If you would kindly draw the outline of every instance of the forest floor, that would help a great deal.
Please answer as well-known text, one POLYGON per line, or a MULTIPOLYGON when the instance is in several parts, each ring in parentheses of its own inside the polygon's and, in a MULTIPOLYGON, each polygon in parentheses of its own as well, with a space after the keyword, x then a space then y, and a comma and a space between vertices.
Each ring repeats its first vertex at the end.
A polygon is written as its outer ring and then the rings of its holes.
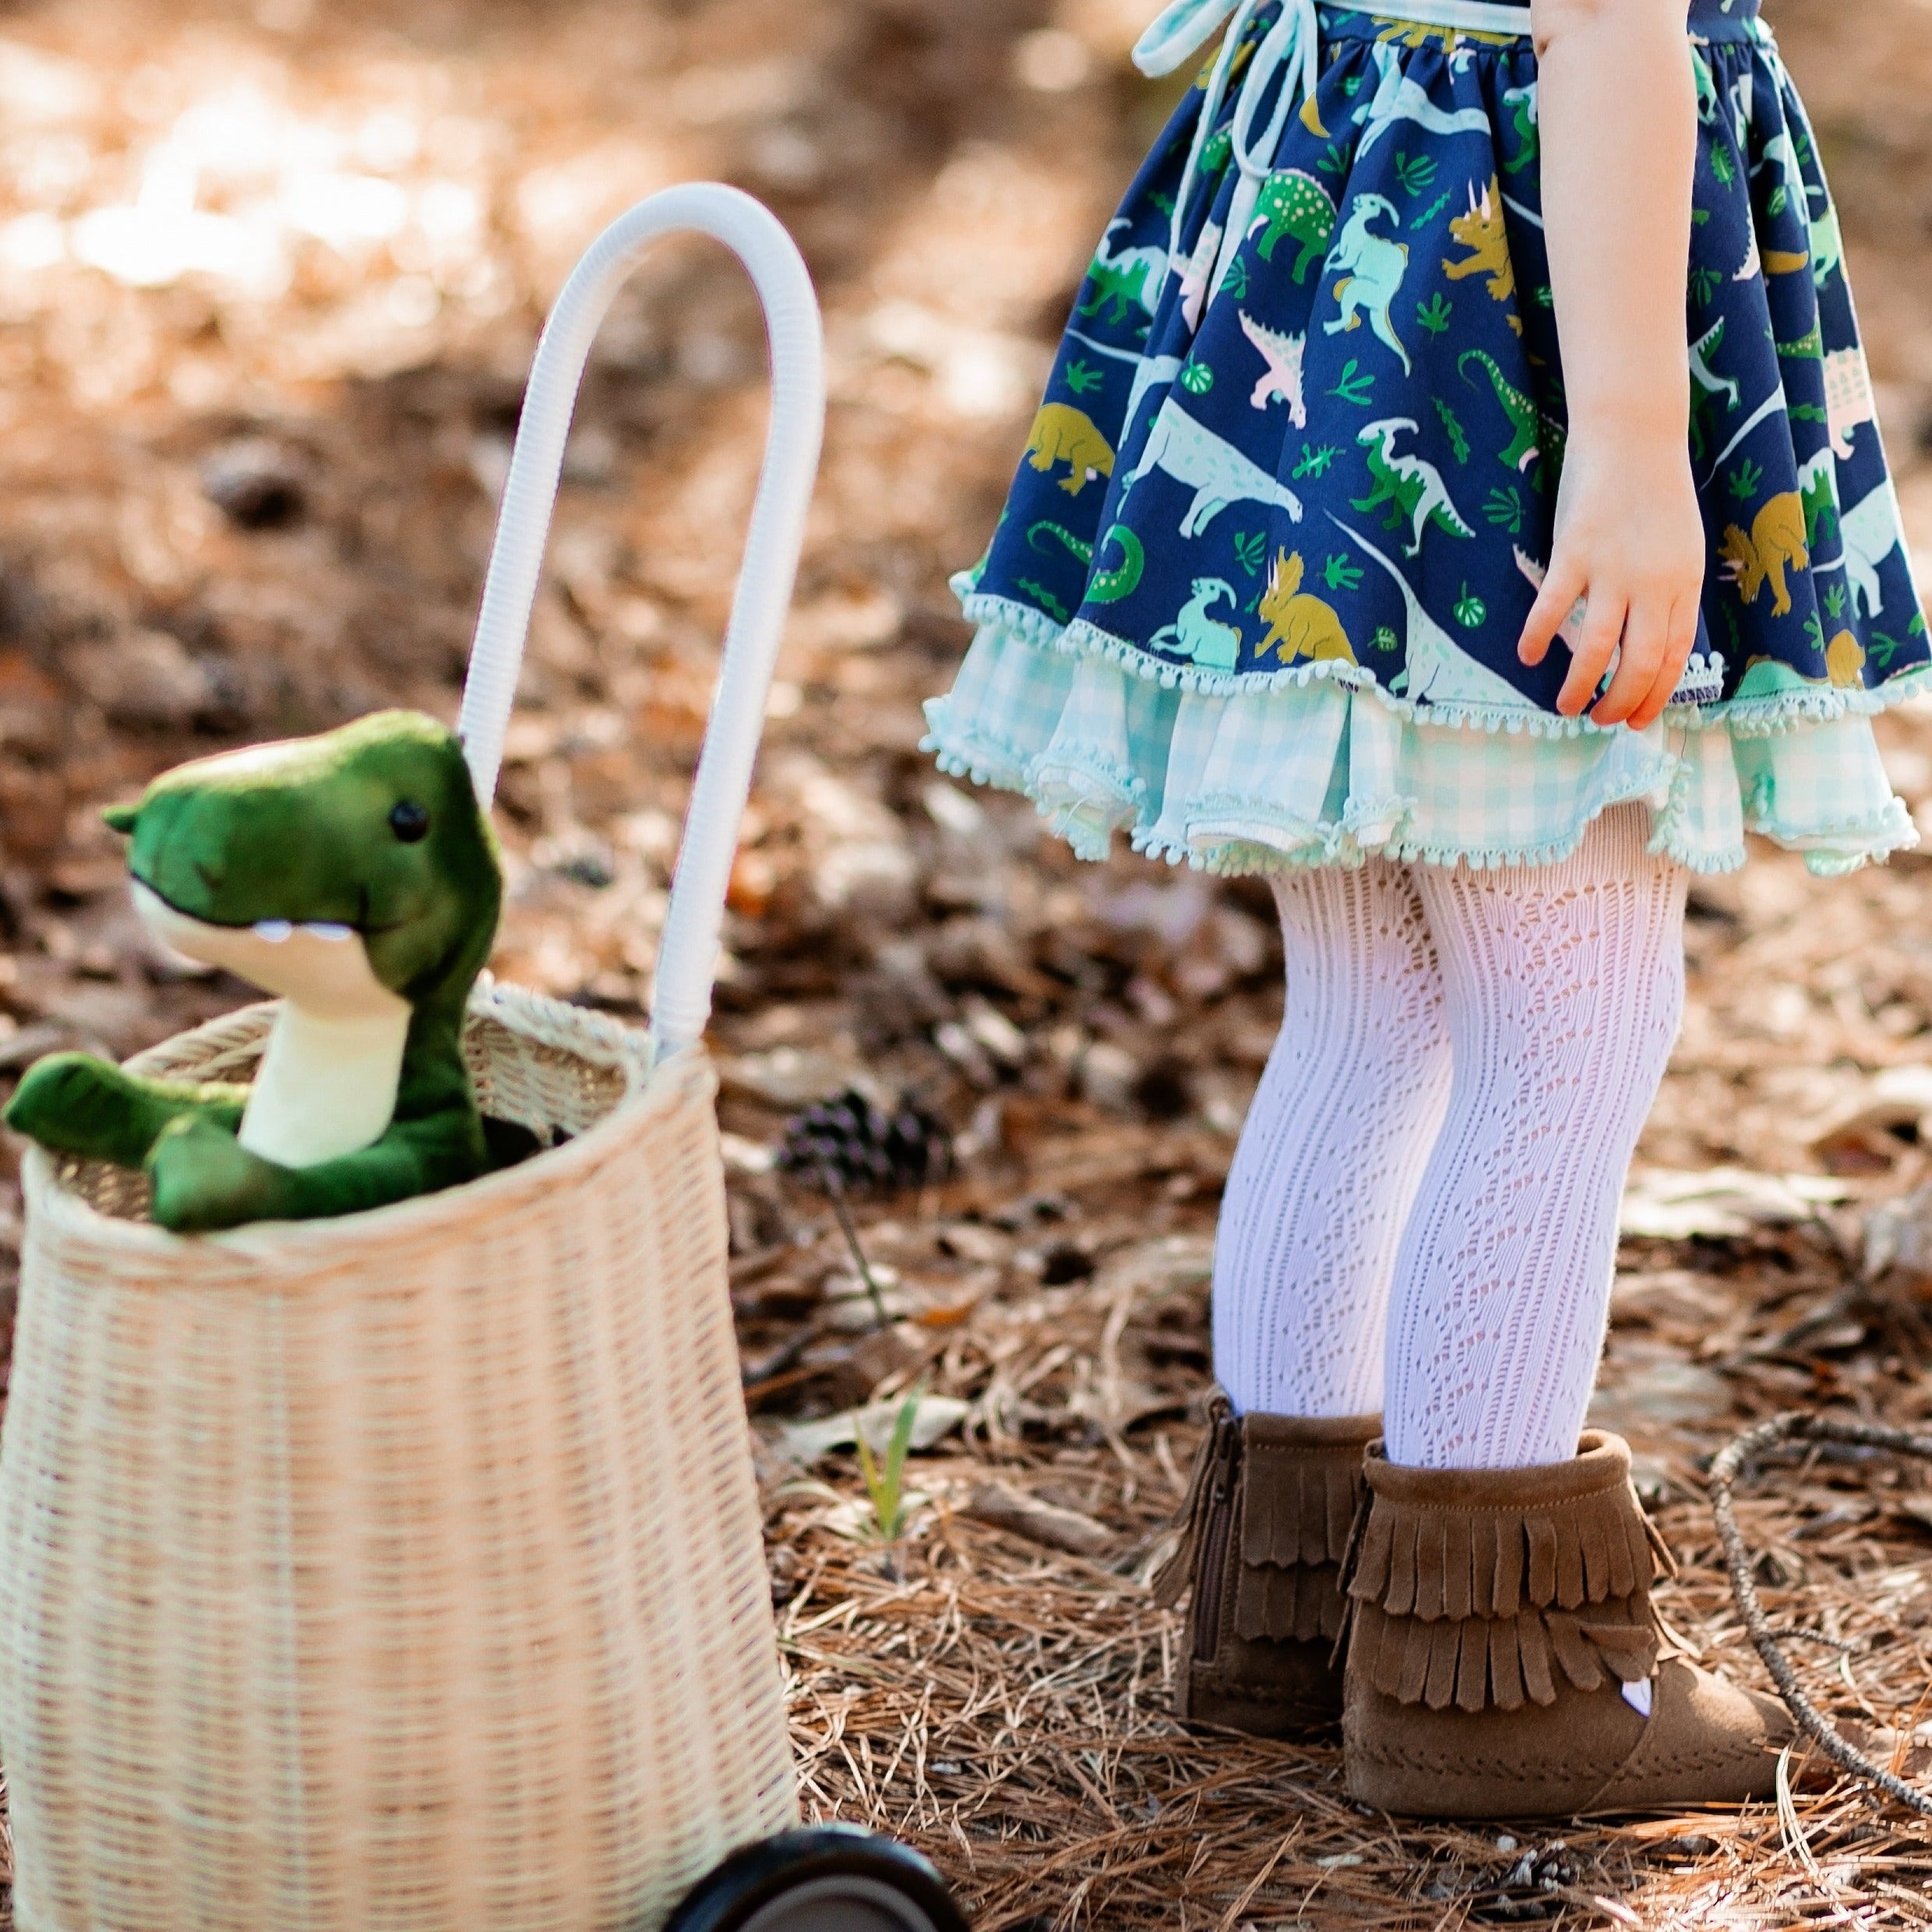
MULTIPOLYGON (((246 997, 145 944, 97 809, 181 757, 404 703, 451 714, 527 362, 545 302, 601 222, 651 189, 715 175, 765 197, 798 233, 827 304, 833 397, 827 458, 733 896, 719 1017, 739 1312, 767 1489, 772 1571, 808 1806, 907 1835, 942 1864, 988 1931, 1525 1922, 1652 1927, 1932 1923, 1932 1859, 1907 1817, 1811 1775, 1787 1809, 1517 1834, 1400 1827, 1347 1803, 1333 1741, 1290 1749, 1187 1735, 1166 1714, 1179 1627, 1144 1586, 1198 1433, 1208 1375, 1206 1279, 1218 1190, 1280 1013, 1280 947, 1266 890, 1117 861, 1078 867, 1024 806, 940 780, 918 753, 920 699, 943 688, 966 641, 944 580, 983 547, 1087 254, 1167 104, 1125 61, 1153 0, 11 0, 0 35, 0 1072, 64 1045, 125 1053, 246 997), (893 1320, 876 1332, 825 1200, 772 1172, 774 1143, 796 1108, 851 1084, 919 1093, 961 1136, 957 1178, 861 1212, 893 1320), (788 1430, 917 1388, 940 1437, 912 1459, 909 1532, 892 1548, 871 1539, 856 1465, 788 1430)), ((1699 1654, 1761 1684, 1717 1562, 1701 1467, 1747 1421, 1797 1404, 1913 1423, 1931 1414, 1932 1320, 1909 1200, 1931 1167, 1932 858, 1828 884, 1764 848, 1740 876, 1698 882, 1690 904, 1691 1013, 1633 1183, 1599 1419, 1634 1437, 1643 1485, 1683 1567, 1667 1612, 1699 1654)), ((555 995, 639 1017, 757 463, 765 397, 756 306, 716 252, 674 245, 640 273, 606 329, 586 392, 502 788, 510 890, 496 971, 555 995)), ((1913 541, 1932 567, 1932 15, 1925 0, 1772 0, 1833 174, 1913 541)), ((1799 1659, 1821 1701, 1909 1739, 1932 1705, 1932 1489, 1920 1471, 1848 1460, 1767 1479, 1743 1508, 1773 1611, 1851 1644, 1799 1659)), ((1932 712, 1902 711, 1879 727, 1896 782, 1932 833, 1932 712)))

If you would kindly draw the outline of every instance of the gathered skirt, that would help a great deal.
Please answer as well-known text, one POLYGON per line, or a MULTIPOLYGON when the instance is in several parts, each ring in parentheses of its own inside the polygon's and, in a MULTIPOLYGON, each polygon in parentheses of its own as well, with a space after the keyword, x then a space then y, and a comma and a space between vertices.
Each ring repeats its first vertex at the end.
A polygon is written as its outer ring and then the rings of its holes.
MULTIPOLYGON (((928 747, 947 770, 1031 795, 1083 856, 1103 856, 1117 831, 1151 854, 1222 872, 1358 862, 1371 853, 1430 863, 1543 863, 1567 855, 1598 812, 1635 799, 1651 805, 1655 848, 1699 871, 1741 865, 1747 830, 1763 833, 1833 873, 1916 842, 1878 756, 1870 716, 1927 686, 1931 657, 1845 274, 1837 217, 1800 104, 1753 0, 1694 0, 1690 17, 1700 125, 1686 337, 1694 404, 1689 437, 1711 556, 1696 652, 1663 719, 1642 734, 1557 713, 1567 652, 1528 668, 1514 648, 1549 557, 1566 429, 1557 325, 1542 229, 1536 59, 1526 32, 1482 30, 1281 0, 1244 9, 1143 168, 1098 248, 988 555, 956 583, 978 633, 953 691, 929 703, 928 747), (1311 91, 1296 88, 1302 56, 1288 12, 1320 23, 1311 91)), ((1429 0, 1415 9, 1508 24, 1512 9, 1429 0)))

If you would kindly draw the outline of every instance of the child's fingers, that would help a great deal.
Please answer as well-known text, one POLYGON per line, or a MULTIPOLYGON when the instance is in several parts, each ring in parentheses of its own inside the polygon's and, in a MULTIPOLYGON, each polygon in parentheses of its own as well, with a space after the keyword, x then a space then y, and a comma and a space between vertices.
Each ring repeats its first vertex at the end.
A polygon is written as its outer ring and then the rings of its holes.
POLYGON ((1627 598, 1599 591, 1592 594, 1580 636, 1571 639, 1573 662, 1557 700, 1557 709, 1564 716, 1579 717, 1590 704, 1619 647, 1629 608, 1627 598))
POLYGON ((1647 599, 1631 605, 1625 625, 1621 654, 1615 675, 1603 697, 1590 714, 1594 722, 1606 727, 1627 721, 1649 700, 1668 647, 1670 608, 1647 599))
POLYGON ((1629 721, 1634 729, 1645 730, 1662 716, 1683 678, 1696 643, 1700 607, 1698 598, 1680 601, 1673 608, 1662 658, 1650 693, 1631 716, 1629 721))
POLYGON ((1572 565, 1566 555, 1559 555, 1553 561, 1526 622, 1518 646, 1519 661, 1529 666, 1541 665, 1553 641, 1566 625, 1578 601, 1585 596, 1588 581, 1580 569, 1572 565))

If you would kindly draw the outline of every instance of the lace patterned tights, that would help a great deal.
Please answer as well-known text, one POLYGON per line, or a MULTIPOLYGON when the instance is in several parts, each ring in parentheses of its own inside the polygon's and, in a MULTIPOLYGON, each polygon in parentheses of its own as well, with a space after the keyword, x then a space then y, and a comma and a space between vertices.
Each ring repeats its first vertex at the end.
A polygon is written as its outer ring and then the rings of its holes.
POLYGON ((1645 851, 1646 813, 1627 806, 1601 816, 1574 858, 1553 866, 1485 872, 1373 862, 1359 872, 1317 871, 1285 879, 1278 889, 1289 957, 1286 1017, 1231 1172, 1215 1257, 1215 1338, 1217 1370, 1237 1408, 1320 1418, 1385 1410, 1389 1454, 1397 1463, 1437 1468, 1531 1467, 1573 1456, 1599 1359, 1614 1262, 1616 1211, 1633 1148, 1661 1081, 1682 1015, 1683 873, 1645 851))

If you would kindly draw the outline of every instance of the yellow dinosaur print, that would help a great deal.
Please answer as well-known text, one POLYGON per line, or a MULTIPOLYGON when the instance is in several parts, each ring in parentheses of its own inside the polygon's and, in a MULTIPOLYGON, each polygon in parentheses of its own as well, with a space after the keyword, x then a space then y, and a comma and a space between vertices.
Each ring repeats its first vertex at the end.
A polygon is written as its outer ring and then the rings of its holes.
POLYGON ((1455 243, 1473 252, 1461 263, 1444 258, 1443 266, 1448 278, 1458 281, 1480 273, 1488 275, 1487 291, 1498 303, 1507 300, 1516 289, 1516 279, 1505 225, 1498 178, 1493 177, 1479 199, 1474 183, 1469 185, 1468 213, 1452 219, 1449 225, 1455 243))
POLYGON ((1841 631, 1831 641, 1826 650, 1827 668, 1831 682, 1836 687, 1856 689, 1863 687, 1866 654, 1858 638, 1849 629, 1841 631))
POLYGON ((1377 38, 1380 43, 1396 44, 1412 51, 1435 44, 1447 53, 1453 55, 1463 41, 1478 45, 1500 47, 1513 45, 1514 38, 1511 34, 1416 24, 1381 26, 1377 38))
POLYGON ((1802 495, 1796 491, 1771 497, 1759 510, 1749 534, 1735 524, 1726 527, 1719 549, 1744 604, 1753 605, 1768 581, 1773 590, 1773 615, 1788 615, 1793 607, 1786 578, 1787 566, 1803 570, 1809 566, 1802 495))
POLYGON ((1772 584, 1772 615, 1791 615, 1791 589, 1786 580, 1786 566, 1800 571, 1810 568, 1810 552, 1804 545, 1804 499, 1793 488, 1770 499, 1758 513, 1748 534, 1731 523, 1717 548, 1747 605, 1755 603, 1765 583, 1772 584))
POLYGON ((1257 656, 1278 647, 1284 662, 1342 661, 1353 666, 1359 662, 1339 615, 1327 603, 1300 590, 1306 568, 1301 555, 1278 552, 1267 590, 1258 605, 1259 613, 1271 626, 1259 647, 1257 656))
POLYGON ((1070 495, 1078 496, 1091 479, 1112 476, 1116 454, 1090 417, 1066 404, 1050 403, 1041 408, 1033 425, 1028 443, 1031 467, 1044 474, 1063 462, 1070 466, 1070 474, 1058 486, 1070 495))

